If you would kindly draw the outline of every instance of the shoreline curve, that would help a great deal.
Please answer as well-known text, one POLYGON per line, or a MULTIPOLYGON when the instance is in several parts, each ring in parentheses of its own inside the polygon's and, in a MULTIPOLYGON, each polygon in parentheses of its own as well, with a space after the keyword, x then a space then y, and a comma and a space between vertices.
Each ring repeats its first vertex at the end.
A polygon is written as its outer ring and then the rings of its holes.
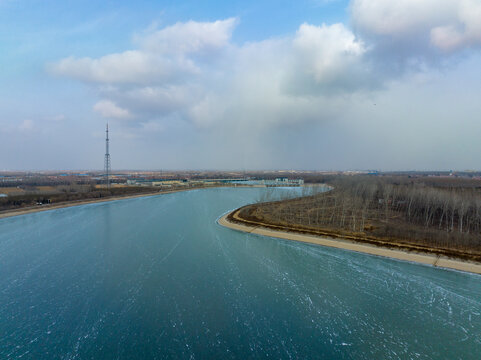
POLYGON ((52 204, 48 204, 36 207, 31 207, 20 209, 7 210, 3 212, 0 212, 0 219, 46 211, 77 206, 98 203, 114 201, 144 197, 161 195, 195 190, 204 188, 190 188, 188 189, 183 189, 143 193, 123 196, 117 196, 105 198, 88 199, 82 200, 69 201, 60 203, 52 204))
POLYGON ((481 264, 468 261, 464 261, 450 258, 443 256, 419 253, 402 250, 385 248, 369 244, 363 244, 344 239, 337 239, 319 236, 269 229, 260 225, 252 226, 233 222, 228 220, 229 215, 233 214, 238 210, 235 210, 220 217, 217 222, 222 226, 233 230, 281 239, 313 244, 357 252, 400 260, 418 263, 430 266, 455 270, 477 274, 481 274, 481 264))

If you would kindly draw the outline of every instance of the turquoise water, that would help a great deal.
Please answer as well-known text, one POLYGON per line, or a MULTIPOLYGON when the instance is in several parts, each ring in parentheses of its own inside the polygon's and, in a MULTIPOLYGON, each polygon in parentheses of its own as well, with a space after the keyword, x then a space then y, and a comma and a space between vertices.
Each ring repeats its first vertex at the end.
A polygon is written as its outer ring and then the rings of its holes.
MULTIPOLYGON (((216 219, 227 211, 263 197, 266 189, 243 188, 225 188, 194 191, 80 206, 9 218, 0 220, 0 359, 56 359, 255 358, 398 359, 479 359, 481 352, 481 276, 445 270, 340 250, 241 233, 218 226, 216 219)), ((285 189, 276 189, 280 195, 285 189)))

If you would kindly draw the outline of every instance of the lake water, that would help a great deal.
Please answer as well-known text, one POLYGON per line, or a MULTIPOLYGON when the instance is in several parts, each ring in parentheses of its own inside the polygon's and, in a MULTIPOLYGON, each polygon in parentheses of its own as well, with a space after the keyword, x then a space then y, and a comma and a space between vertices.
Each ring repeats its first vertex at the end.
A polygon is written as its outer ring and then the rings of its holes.
MULTIPOLYGON (((43 212, 0 220, 0 359, 92 359, 229 358, 424 359, 481 359, 481 276, 339 250, 237 232, 217 225, 216 219, 227 211, 262 198, 265 188, 221 188, 94 204, 43 212)), ((278 195, 286 189, 276 189, 278 195)))

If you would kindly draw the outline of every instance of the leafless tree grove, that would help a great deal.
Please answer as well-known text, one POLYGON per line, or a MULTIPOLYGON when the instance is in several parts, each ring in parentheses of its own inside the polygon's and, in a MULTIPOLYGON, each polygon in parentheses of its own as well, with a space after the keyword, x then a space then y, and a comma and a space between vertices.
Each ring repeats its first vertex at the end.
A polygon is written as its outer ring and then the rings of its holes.
POLYGON ((396 181, 386 178, 354 176, 338 177, 330 182, 333 186, 332 191, 290 200, 261 203, 246 207, 241 212, 241 217, 270 224, 308 229, 334 230, 346 234, 356 234, 360 237, 388 239, 393 242, 400 242, 432 247, 481 253, 481 192, 477 186, 454 186, 450 183, 427 185, 423 182, 396 181))

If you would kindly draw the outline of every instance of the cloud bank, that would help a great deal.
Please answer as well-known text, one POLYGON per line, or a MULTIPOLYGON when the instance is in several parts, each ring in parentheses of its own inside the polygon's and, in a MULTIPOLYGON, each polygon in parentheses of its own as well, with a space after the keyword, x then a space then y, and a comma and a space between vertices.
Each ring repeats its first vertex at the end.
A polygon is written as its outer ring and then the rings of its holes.
POLYGON ((473 48, 481 46, 481 2, 477 0, 400 0, 396 1, 380 0, 353 0, 350 5, 351 18, 355 28, 361 33, 389 39, 389 41, 405 43, 409 41, 415 44, 420 43, 427 49, 432 48, 445 52, 451 52, 467 48, 473 48))
POLYGON ((304 124, 327 125, 350 117, 345 126, 365 121, 361 118, 353 120, 353 107, 373 106, 373 98, 389 91, 393 84, 405 81, 415 81, 418 74, 436 72, 438 64, 454 63, 467 51, 476 51, 481 45, 481 2, 477 0, 352 0, 349 6, 350 26, 343 24, 301 24, 295 33, 288 36, 241 44, 232 42, 232 35, 241 20, 232 18, 210 22, 189 21, 146 32, 135 37, 132 49, 95 58, 66 57, 51 65, 50 70, 53 74, 81 81, 98 90, 99 100, 92 109, 105 118, 122 120, 125 131, 144 136, 150 132, 145 129, 161 129, 165 131, 179 124, 193 133, 219 136, 220 131, 228 143, 243 146, 237 138, 249 136, 248 146, 258 150, 265 149, 269 141, 261 135, 304 124))
POLYGON ((342 24, 316 26, 303 23, 292 37, 273 39, 238 46, 232 43, 231 36, 238 20, 233 18, 207 23, 190 21, 173 25, 135 38, 138 49, 107 55, 96 59, 68 57, 51 66, 51 71, 56 74, 80 80, 98 88, 102 98, 93 109, 106 118, 132 119, 140 122, 165 119, 175 114, 199 127, 211 126, 225 121, 271 125, 276 123, 295 122, 305 119, 321 118, 332 111, 332 106, 327 107, 334 94, 348 94, 373 85, 376 81, 372 76, 369 64, 364 61, 366 50, 364 43, 342 24), (327 109, 319 114, 319 105, 327 109))

